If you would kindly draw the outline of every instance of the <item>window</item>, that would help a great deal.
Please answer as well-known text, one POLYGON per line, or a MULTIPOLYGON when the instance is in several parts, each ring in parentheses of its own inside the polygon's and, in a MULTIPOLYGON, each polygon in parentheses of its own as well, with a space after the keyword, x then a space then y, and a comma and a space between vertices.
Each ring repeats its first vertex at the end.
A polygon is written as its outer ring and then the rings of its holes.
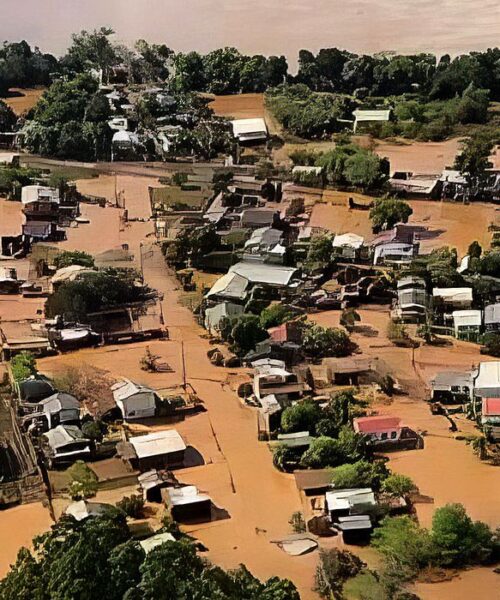
POLYGON ((384 433, 381 434, 381 440, 386 440, 388 438, 388 434, 384 432, 384 433))
POLYGON ((390 435, 391 440, 392 439, 396 439, 397 437, 397 433, 396 431, 392 431, 390 435))

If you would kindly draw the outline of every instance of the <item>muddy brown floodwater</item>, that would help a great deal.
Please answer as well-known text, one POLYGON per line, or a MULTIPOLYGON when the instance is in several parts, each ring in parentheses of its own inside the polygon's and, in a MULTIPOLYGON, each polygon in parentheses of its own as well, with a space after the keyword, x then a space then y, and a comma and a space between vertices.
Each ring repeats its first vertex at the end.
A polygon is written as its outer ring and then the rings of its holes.
MULTIPOLYGON (((43 373, 56 374, 67 365, 87 363, 106 370, 113 376, 123 375, 161 390, 182 383, 182 351, 184 347, 187 379, 197 392, 208 411, 175 425, 188 443, 199 451, 206 464, 177 471, 178 478, 210 494, 221 513, 222 520, 186 528, 208 547, 207 558, 226 568, 234 568, 241 562, 262 579, 276 575, 292 579, 299 589, 304 600, 316 598, 312 590, 317 553, 291 558, 271 541, 290 533, 289 518, 294 511, 301 510, 301 501, 292 476, 280 473, 273 466, 267 444, 257 441, 256 413, 239 401, 233 389, 239 371, 213 367, 207 359, 208 341, 200 336, 204 333, 188 310, 180 306, 178 284, 167 270, 160 251, 152 243, 152 223, 136 221, 125 225, 120 219, 121 210, 84 205, 83 210, 91 223, 68 229, 68 238, 62 246, 97 252, 126 242, 136 254, 143 243, 144 273, 146 282, 164 294, 163 309, 171 340, 151 342, 151 350, 172 366, 174 373, 149 374, 140 370, 139 362, 147 343, 111 346, 41 359, 38 366, 43 373)), ((435 499, 433 505, 419 504, 416 511, 423 524, 428 526, 433 508, 452 501, 462 502, 473 517, 497 526, 500 512, 497 469, 479 461, 465 444, 455 439, 444 418, 431 416, 425 400, 425 385, 436 370, 468 367, 481 359, 476 345, 454 342, 451 347, 418 349, 412 362, 411 350, 392 347, 385 335, 389 314, 388 307, 370 306, 360 308, 362 324, 370 328, 372 336, 354 333, 354 338, 364 352, 377 358, 381 368, 392 372, 409 390, 408 395, 396 397, 392 405, 376 407, 380 412, 400 414, 408 425, 426 432, 425 449, 418 451, 397 453, 390 455, 390 464, 395 471, 406 473, 414 479, 423 493, 435 499)), ((32 535, 50 526, 50 520, 37 504, 19 508, 26 519, 18 520, 16 509, 0 512, 2 531, 18 528, 18 532, 2 544, 4 567, 13 560, 20 545, 29 543, 32 535)), ((450 583, 417 586, 424 600, 458 599, 463 590, 475 589, 475 598, 491 598, 492 581, 488 571, 470 571, 450 583)), ((155 178, 118 177, 117 187, 123 188, 131 216, 140 218, 149 215, 148 185, 155 184, 155 178)), ((336 228, 341 214, 347 231, 363 232, 367 225, 366 214, 353 211, 359 221, 355 226, 346 208, 323 203, 316 208, 326 211, 319 224, 329 217, 331 226, 336 228)), ((114 179, 102 178, 79 182, 80 188, 97 195, 114 196, 114 179)), ((318 313, 313 318, 323 324, 338 325, 339 311, 318 313)), ((424 216, 433 210, 449 210, 432 203, 413 203, 416 214, 424 216)), ((472 423, 458 418, 459 432, 472 432, 472 423)), ((473 205, 487 220, 493 209, 473 205)), ((451 213, 470 207, 450 205, 451 213)), ((34 308, 26 306, 23 310, 28 313, 34 308)), ((154 427, 168 426, 157 422, 154 427)), ((319 218, 315 208, 313 219, 319 218)))

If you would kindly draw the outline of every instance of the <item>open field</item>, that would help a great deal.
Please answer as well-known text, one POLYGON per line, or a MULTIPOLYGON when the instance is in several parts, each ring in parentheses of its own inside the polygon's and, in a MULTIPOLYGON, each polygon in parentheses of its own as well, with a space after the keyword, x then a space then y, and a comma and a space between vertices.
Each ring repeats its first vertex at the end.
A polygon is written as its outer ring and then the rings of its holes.
POLYGON ((35 106, 39 99, 45 91, 45 88, 24 89, 16 88, 11 88, 9 97, 3 99, 7 105, 11 107, 14 112, 19 116, 25 113, 35 106))
POLYGON ((234 95, 216 96, 213 102, 209 105, 214 111, 216 115, 225 117, 231 119, 264 118, 270 133, 273 134, 279 133, 280 128, 272 114, 266 108, 264 101, 264 95, 260 93, 244 94, 234 95))

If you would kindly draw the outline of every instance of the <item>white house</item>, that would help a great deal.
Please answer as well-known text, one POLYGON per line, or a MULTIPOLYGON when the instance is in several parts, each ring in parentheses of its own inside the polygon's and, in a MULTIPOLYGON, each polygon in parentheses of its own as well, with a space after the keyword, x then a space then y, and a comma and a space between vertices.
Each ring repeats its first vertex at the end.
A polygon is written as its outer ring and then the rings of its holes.
POLYGON ((124 421, 152 417, 155 415, 157 401, 161 400, 160 396, 152 389, 124 378, 123 380, 115 384, 111 387, 115 402, 122 414, 124 421))
POLYGON ((38 185, 30 185, 28 186, 24 186, 21 191, 21 200, 23 205, 24 205, 36 202, 59 203, 60 199, 59 190, 51 187, 38 185))
POLYGON ((480 332, 482 321, 482 312, 479 310, 472 310, 458 310, 452 312, 453 324, 456 338, 475 342, 480 332))

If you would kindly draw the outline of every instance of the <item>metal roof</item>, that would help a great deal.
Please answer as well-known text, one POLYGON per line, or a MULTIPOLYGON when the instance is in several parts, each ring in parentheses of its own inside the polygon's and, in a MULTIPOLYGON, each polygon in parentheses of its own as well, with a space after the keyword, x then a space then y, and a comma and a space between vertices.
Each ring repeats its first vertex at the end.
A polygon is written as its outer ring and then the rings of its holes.
POLYGON ((135 383, 130 380, 124 377, 122 380, 112 385, 111 388, 115 401, 121 401, 130 397, 136 394, 145 392, 155 394, 156 392, 152 389, 144 385, 135 383))
POLYGON ((246 290, 248 286, 249 282, 247 278, 243 277, 236 273, 230 271, 216 281, 212 287, 206 295, 207 298, 214 296, 220 296, 237 299, 244 299, 246 295, 246 290))
POLYGON ((495 324, 500 323, 500 302, 495 304, 491 304, 485 307, 484 316, 484 320, 485 324, 495 324))
POLYGON ((401 420, 399 417, 385 416, 376 416, 355 418, 353 421, 354 430, 361 433, 375 433, 388 430, 392 430, 401 428, 401 420))
POLYGON ((441 288, 435 287, 432 292, 433 297, 438 297, 447 300, 451 300, 457 302, 472 301, 472 288, 460 287, 462 288, 441 288))
POLYGON ((264 118, 251 118, 249 119, 237 119, 232 122, 233 133, 235 137, 243 141, 246 139, 257 139, 261 137, 263 138, 267 137, 267 127, 264 118))
POLYGON ((252 283, 259 283, 275 285, 288 285, 293 276, 297 273, 297 269, 293 267, 287 267, 258 263, 239 262, 232 266, 229 271, 243 277, 252 283))
POLYGON ((210 496, 199 492, 196 486, 192 485, 188 485, 180 488, 169 488, 167 491, 169 496, 170 504, 173 506, 187 505, 197 503, 209 501, 211 500, 210 496))
POLYGON ((335 235, 332 245, 334 247, 339 247, 348 246, 357 249, 361 248, 364 242, 364 238, 356 234, 352 233, 348 233, 340 235, 335 235))
POLYGON ((452 312, 452 316, 454 323, 455 327, 464 326, 480 326, 482 322, 482 312, 479 310, 459 310, 452 312))
POLYGON ((146 539, 140 541, 139 543, 146 554, 147 554, 155 548, 167 542, 174 542, 176 541, 172 534, 166 532, 164 533, 159 533, 146 539))
POLYGON ((357 109, 352 113, 358 122, 369 121, 387 121, 390 119, 391 109, 373 110, 357 109))
POLYGON ((500 394, 500 361, 493 361, 489 362, 480 362, 474 381, 475 394, 482 397, 498 397, 500 394))
POLYGON ((55 449, 63 447, 74 442, 91 442, 83 434, 81 430, 76 426, 64 425, 59 425, 56 427, 48 431, 43 434, 47 439, 50 446, 55 449))
POLYGON ((155 432, 145 435, 134 437, 128 440, 133 447, 138 458, 144 458, 152 456, 157 456, 182 451, 186 449, 186 445, 179 433, 175 430, 168 430, 155 432))

